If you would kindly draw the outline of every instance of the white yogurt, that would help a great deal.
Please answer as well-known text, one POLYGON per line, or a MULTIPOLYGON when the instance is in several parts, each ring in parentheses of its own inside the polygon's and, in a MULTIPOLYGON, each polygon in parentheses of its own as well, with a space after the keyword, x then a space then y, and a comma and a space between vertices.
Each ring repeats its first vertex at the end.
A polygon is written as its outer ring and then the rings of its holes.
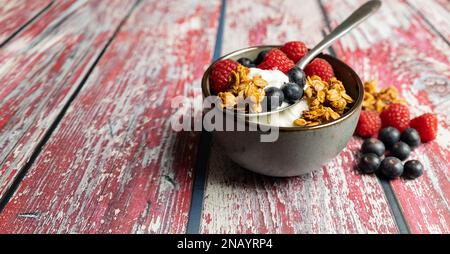
POLYGON ((257 68, 250 68, 250 71, 248 75, 251 79, 255 76, 259 76, 263 79, 268 83, 267 87, 274 87, 281 88, 281 86, 285 83, 289 82, 289 79, 287 75, 286 75, 282 72, 278 70, 265 70, 257 68))
MULTIPOLYGON (((299 103, 292 107, 277 114, 267 115, 269 116, 251 117, 250 120, 252 122, 266 124, 268 125, 282 127, 292 127, 294 126, 293 122, 301 116, 303 112, 309 109, 307 102, 303 97, 299 103)), ((278 70, 264 70, 257 68, 250 68, 249 76, 252 78, 257 75, 258 75, 268 83, 267 87, 275 87, 280 88, 285 83, 289 82, 289 77, 282 72, 278 70)), ((288 105, 285 101, 280 107, 284 107, 288 105)), ((305 90, 307 87, 305 85, 305 90)))

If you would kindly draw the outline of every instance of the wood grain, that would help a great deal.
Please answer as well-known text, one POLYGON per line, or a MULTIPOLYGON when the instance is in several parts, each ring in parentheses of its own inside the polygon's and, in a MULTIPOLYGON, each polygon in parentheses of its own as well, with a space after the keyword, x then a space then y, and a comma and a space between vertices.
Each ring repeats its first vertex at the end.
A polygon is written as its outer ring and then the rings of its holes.
POLYGON ((48 129, 89 70, 118 26, 132 6, 133 1, 112 1, 107 3, 103 1, 75 1, 69 0, 57 2, 35 22, 16 37, 0 51, 0 117, 0 198, 2 198, 41 140, 48 129))
MULTIPOLYGON (((425 21, 418 13, 401 1, 384 1, 384 5, 379 13, 358 29, 338 42, 335 48, 337 55, 352 66, 365 79, 379 79, 382 87, 389 85, 395 85, 411 105, 410 110, 414 117, 426 112, 436 112, 439 119, 439 132, 436 140, 420 147, 413 152, 412 158, 419 159, 425 166, 425 175, 414 181, 395 180, 391 182, 393 188, 411 232, 416 233, 450 233, 450 210, 449 206, 450 190, 450 132, 449 128, 450 112, 450 53, 449 46, 425 21)), ((334 1, 328 0, 325 3, 328 15, 334 27, 345 16, 341 14, 350 12, 354 7, 365 1, 347 1, 338 4, 334 1)))
MULTIPOLYGON (((382 189, 377 179, 371 176, 360 176, 353 170, 356 152, 360 145, 360 140, 353 139, 338 157, 314 173, 300 177, 279 179, 260 176, 249 172, 239 167, 222 154, 219 147, 214 146, 210 160, 205 193, 201 230, 204 233, 394 233, 398 231, 382 189)), ((223 53, 251 45, 284 43, 289 40, 303 40, 312 46, 322 38, 322 32, 326 26, 318 1, 293 1, 245 1, 227 1, 227 9, 223 48, 223 53)))
POLYGON ((4 43, 7 38, 8 38, 20 29, 24 25, 48 6, 53 1, 49 0, 28 0, 14 1, 2 0, 0 3, 0 45, 4 43))
POLYGON ((201 101, 200 78, 211 61, 220 10, 220 1, 191 1, 144 1, 136 9, 118 33, 48 142, 11 201, 7 205, 0 217, 0 232, 31 233, 181 233, 185 232, 192 188, 192 175, 199 133, 171 131, 170 118, 178 109, 171 109, 171 98, 180 95, 186 96, 192 103, 201 101))
POLYGON ((412 0, 405 1, 410 4, 414 9, 416 11, 422 13, 425 19, 430 22, 430 23, 448 42, 450 39, 450 1, 445 0, 440 3, 439 1, 434 1, 412 0))

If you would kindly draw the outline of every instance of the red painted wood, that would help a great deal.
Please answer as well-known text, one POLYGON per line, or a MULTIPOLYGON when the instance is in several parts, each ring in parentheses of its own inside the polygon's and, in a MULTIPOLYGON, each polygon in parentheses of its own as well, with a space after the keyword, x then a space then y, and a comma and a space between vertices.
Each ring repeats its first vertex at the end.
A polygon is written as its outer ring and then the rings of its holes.
POLYGON ((67 232, 90 233, 185 233, 192 189, 192 174, 199 135, 195 133, 185 132, 177 133, 171 130, 169 118, 177 109, 170 109, 171 98, 177 95, 187 96, 191 101, 200 101, 200 79, 212 57, 220 9, 220 1, 142 1, 119 32, 78 95, 19 188, 0 216, 0 232, 41 233, 67 232))
MULTIPOLYGON (((369 233, 393 233, 398 232, 383 191, 377 179, 372 176, 360 176, 353 169, 355 162, 355 154, 360 145, 360 141, 354 138, 339 156, 314 173, 300 177, 284 179, 276 179, 257 175, 240 168, 221 153, 219 147, 214 146, 209 164, 202 219, 201 231, 205 233, 369 233)), ((242 1, 235 0, 227 2, 227 9, 223 49, 224 53, 251 45, 282 43, 289 40, 305 40, 312 46, 322 38, 322 31, 326 26, 318 1, 312 0, 300 1, 242 1)), ((341 15, 349 15, 348 10, 341 15)))
MULTIPOLYGON (((450 159, 450 132, 449 128, 450 112, 450 91, 449 87, 450 79, 450 53, 449 48, 442 38, 435 33, 413 8, 400 1, 384 1, 384 5, 379 13, 360 28, 337 43, 335 47, 337 55, 352 66, 365 79, 379 79, 382 86, 395 85, 411 105, 410 109, 413 116, 432 111, 438 114, 439 122, 439 133, 436 140, 422 146, 414 151, 412 157, 420 160, 425 165, 425 173, 420 179, 413 181, 396 180, 391 183, 401 207, 410 230, 415 233, 450 233, 450 211, 449 204, 450 194, 449 173, 450 159)), ((335 25, 344 18, 340 13, 349 12, 356 5, 365 1, 349 1, 339 4, 334 1, 326 0, 326 9, 331 21, 335 25)))
POLYGON ((134 1, 93 1, 89 2, 68 0, 55 2, 47 12, 0 50, 0 106, 0 198, 3 196, 21 169, 29 159, 45 132, 54 121, 57 115, 73 93, 95 60, 131 7, 134 1))
POLYGON ((443 2, 435 1, 411 0, 407 0, 407 4, 408 3, 416 10, 423 14, 423 16, 435 27, 441 35, 450 40, 450 1, 446 0, 442 1, 443 2))
POLYGON ((30 0, 12 1, 2 0, 0 3, 0 45, 10 36, 24 25, 34 17, 41 11, 47 7, 53 1, 49 0, 30 0))

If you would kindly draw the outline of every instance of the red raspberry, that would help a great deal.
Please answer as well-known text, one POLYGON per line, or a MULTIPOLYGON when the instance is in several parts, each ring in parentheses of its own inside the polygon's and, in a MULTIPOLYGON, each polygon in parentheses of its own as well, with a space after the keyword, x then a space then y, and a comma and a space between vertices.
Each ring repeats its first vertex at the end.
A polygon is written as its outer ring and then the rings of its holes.
POLYGON ((387 109, 383 110, 380 115, 382 121, 383 127, 387 127, 390 126, 395 128, 402 132, 409 127, 410 115, 409 110, 407 106, 402 104, 394 103, 395 104, 390 104, 387 109))
POLYGON ((292 41, 284 44, 284 45, 281 49, 288 57, 289 58, 296 63, 305 56, 308 51, 308 49, 305 43, 300 41, 292 41))
POLYGON ((231 76, 231 72, 237 69, 238 64, 237 62, 230 59, 224 59, 226 60, 221 60, 215 63, 212 68, 210 76, 210 85, 213 92, 213 93, 217 94, 220 92, 224 92, 228 90, 229 86, 229 80, 231 76))
POLYGON ((381 127, 381 119, 377 111, 362 111, 356 128, 356 134, 362 137, 366 138, 375 136, 377 134, 381 127))
POLYGON ((422 142, 427 142, 435 139, 437 134, 438 126, 438 121, 437 116, 431 113, 427 113, 422 115, 411 120, 410 124, 412 128, 416 129, 419 133, 422 142))
POLYGON ((332 66, 325 60, 320 58, 315 58, 313 61, 306 66, 304 71, 307 76, 312 76, 316 75, 318 76, 324 81, 328 82, 331 78, 335 76, 332 66))
POLYGON ((287 57, 280 49, 274 48, 269 51, 265 57, 262 63, 260 63, 257 67, 261 69, 269 70, 273 70, 277 69, 283 72, 283 73, 287 73, 290 69, 294 67, 294 62, 287 57))

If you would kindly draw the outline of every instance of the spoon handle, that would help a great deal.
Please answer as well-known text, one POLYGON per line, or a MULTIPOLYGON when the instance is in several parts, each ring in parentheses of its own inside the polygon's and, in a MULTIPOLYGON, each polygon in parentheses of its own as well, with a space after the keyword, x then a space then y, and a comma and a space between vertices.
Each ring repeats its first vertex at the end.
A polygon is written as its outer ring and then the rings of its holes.
POLYGON ((360 7, 355 11, 344 21, 330 33, 319 43, 312 49, 296 64, 299 68, 304 69, 309 62, 326 48, 330 46, 333 42, 347 33, 358 25, 367 18, 376 12, 380 7, 382 3, 378 0, 372 0, 367 2, 360 7))

